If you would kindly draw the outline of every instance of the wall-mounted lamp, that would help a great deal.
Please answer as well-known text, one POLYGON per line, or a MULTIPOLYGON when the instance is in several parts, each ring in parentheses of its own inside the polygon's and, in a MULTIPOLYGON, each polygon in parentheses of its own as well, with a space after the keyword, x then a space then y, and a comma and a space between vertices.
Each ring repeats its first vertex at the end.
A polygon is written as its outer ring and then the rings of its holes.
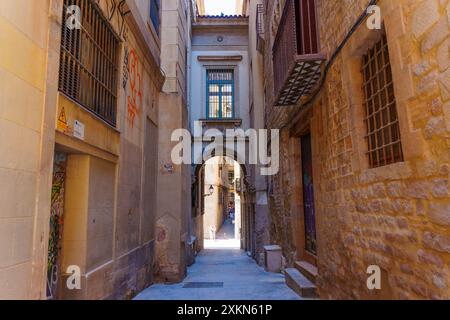
POLYGON ((212 196, 214 193, 214 187, 212 184, 209 189, 209 194, 205 194, 204 197, 212 196))

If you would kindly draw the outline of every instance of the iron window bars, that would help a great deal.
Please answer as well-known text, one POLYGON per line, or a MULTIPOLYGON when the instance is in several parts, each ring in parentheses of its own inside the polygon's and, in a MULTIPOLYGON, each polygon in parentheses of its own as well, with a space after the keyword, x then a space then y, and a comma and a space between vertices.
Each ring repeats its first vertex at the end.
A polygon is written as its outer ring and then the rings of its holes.
POLYGON ((366 115, 365 122, 366 122, 367 134, 369 163, 372 168, 379 167, 403 161, 403 155, 398 116, 394 91, 393 80, 390 62, 386 35, 383 35, 381 40, 363 56, 363 65, 362 70, 364 77, 364 84, 366 115))
POLYGON ((263 53, 264 49, 264 4, 257 4, 256 23, 256 30, 257 38, 256 36, 257 42, 257 50, 261 53, 263 53))
POLYGON ((119 39, 96 4, 91 0, 64 0, 59 78, 59 91, 99 117, 111 126, 116 126, 117 110, 117 92, 119 49, 119 39), (81 28, 73 29, 68 28, 65 22, 71 17, 67 9, 72 5, 80 7, 81 19, 81 28))

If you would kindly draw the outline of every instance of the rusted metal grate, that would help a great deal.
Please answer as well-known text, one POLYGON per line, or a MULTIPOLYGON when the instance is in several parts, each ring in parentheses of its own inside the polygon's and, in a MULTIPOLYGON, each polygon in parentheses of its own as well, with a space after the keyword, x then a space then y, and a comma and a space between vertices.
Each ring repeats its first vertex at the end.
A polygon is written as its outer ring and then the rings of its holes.
POLYGON ((117 100, 117 94, 119 39, 96 4, 91 0, 64 0, 61 47, 61 57, 59 75, 59 91, 99 117, 112 126, 116 126, 117 100), (68 10, 70 6, 78 6, 81 15, 80 28, 76 29, 68 28, 64 22, 70 18, 71 14, 68 10))
POLYGON ((280 22, 274 44, 273 49, 274 81, 274 91, 276 98, 275 105, 290 105, 294 104, 304 95, 309 95, 320 79, 321 71, 321 65, 325 59, 325 55, 319 53, 315 0, 287 0, 284 9, 280 22))
POLYGON ((285 80, 284 85, 278 92, 277 105, 282 106, 296 104, 300 97, 311 93, 318 82, 319 82, 321 74, 321 67, 323 60, 323 58, 319 56, 307 56, 303 57, 299 57, 294 63, 288 74, 288 78, 285 80))
POLYGON ((296 26, 295 7, 294 1, 288 0, 285 5, 285 7, 274 44, 273 50, 274 68, 274 78, 275 92, 278 93, 284 84, 290 70, 292 61, 297 54, 296 26))
POLYGON ((364 88, 365 96, 366 116, 365 120, 368 133, 366 137, 368 141, 368 154, 371 167, 379 167, 403 161, 403 155, 399 124, 390 62, 386 35, 383 35, 382 39, 364 55, 362 71, 364 76, 364 88))

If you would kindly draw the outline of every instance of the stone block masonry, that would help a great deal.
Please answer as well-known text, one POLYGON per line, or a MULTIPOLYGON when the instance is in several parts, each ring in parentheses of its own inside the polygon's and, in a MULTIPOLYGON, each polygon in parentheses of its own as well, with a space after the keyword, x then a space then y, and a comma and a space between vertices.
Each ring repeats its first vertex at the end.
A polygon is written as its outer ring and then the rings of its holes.
MULTIPOLYGON (((319 271, 317 283, 321 298, 346 299, 450 299, 450 293, 450 239, 450 79, 450 47, 450 0, 400 1, 379 0, 387 38, 404 155, 404 161, 383 167, 370 169, 366 154, 367 150, 364 97, 362 89, 361 58, 378 37, 362 24, 352 36, 330 68, 325 84, 314 102, 307 106, 273 107, 273 86, 272 47, 284 1, 270 0, 267 8, 266 29, 271 31, 266 40, 265 57, 266 120, 268 128, 283 128, 281 136, 281 172, 269 182, 272 242, 281 246, 288 265, 292 267, 295 261, 305 259, 302 254, 304 233, 301 176, 295 164, 301 161, 295 148, 301 148, 298 137, 310 130, 313 143, 313 162, 317 239, 317 255, 315 259, 319 271), (378 264, 382 272, 382 291, 367 290, 367 267, 378 264), (295 117, 301 120, 290 126, 288 120, 295 117)), ((321 51, 330 57, 370 1, 317 1, 321 51)))

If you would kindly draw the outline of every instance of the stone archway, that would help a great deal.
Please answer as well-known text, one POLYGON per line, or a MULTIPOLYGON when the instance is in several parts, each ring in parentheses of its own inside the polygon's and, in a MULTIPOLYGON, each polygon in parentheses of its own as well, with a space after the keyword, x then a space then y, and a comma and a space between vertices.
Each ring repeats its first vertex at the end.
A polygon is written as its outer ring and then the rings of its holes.
MULTIPOLYGON (((221 156, 217 156, 213 153, 199 164, 193 166, 192 171, 193 171, 192 190, 193 199, 192 204, 192 216, 194 224, 193 228, 197 239, 197 243, 196 248, 198 252, 204 249, 205 231, 204 219, 206 213, 204 212, 205 206, 204 194, 206 189, 208 189, 204 182, 206 177, 204 172, 205 164, 210 160, 221 156)), ((249 186, 247 177, 249 172, 247 165, 239 163, 236 159, 238 159, 236 153, 234 157, 227 157, 238 165, 240 169, 239 193, 240 207, 240 216, 239 221, 235 221, 239 233, 240 249, 246 250, 251 237, 248 233, 249 228, 247 224, 249 214, 249 210, 252 206, 249 202, 251 198, 250 196, 251 186, 249 186)))

